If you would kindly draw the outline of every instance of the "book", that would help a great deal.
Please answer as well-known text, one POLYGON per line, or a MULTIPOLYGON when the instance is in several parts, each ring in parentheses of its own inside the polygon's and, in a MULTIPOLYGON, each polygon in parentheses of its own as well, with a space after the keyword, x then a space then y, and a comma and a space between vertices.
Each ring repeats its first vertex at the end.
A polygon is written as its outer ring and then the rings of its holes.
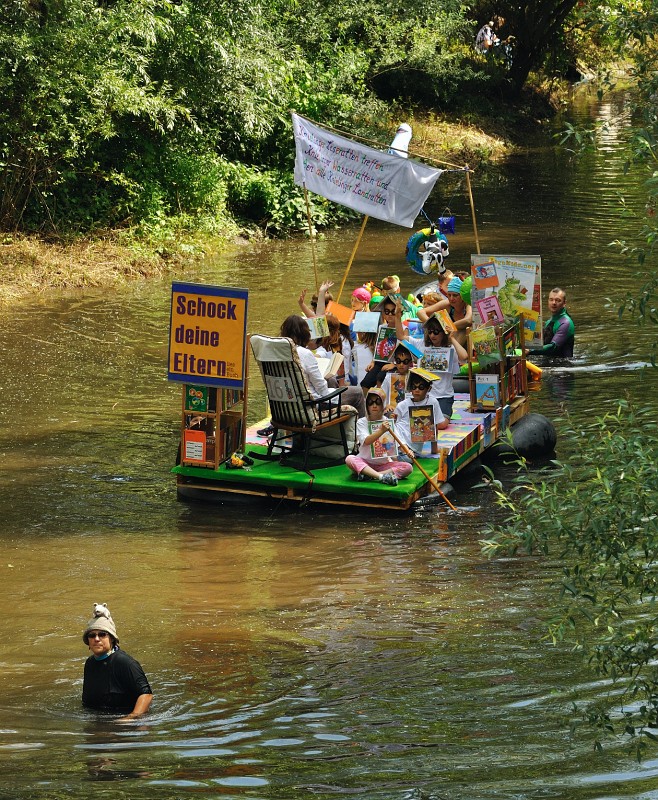
POLYGON ((533 310, 523 309, 524 321, 524 338, 527 346, 532 346, 532 343, 535 336, 539 319, 539 313, 533 310))
POLYGON ((393 372, 388 375, 390 375, 390 389, 388 405, 392 408, 394 408, 405 399, 409 373, 403 375, 393 372))
POLYGON ((338 352, 334 352, 330 357, 322 357, 316 356, 320 370, 320 371, 324 378, 332 377, 338 375, 344 362, 344 357, 342 353, 338 352))
POLYGON ((483 289, 489 287, 494 287, 499 285, 499 280, 494 262, 486 262, 481 264, 472 265, 471 272, 474 284, 477 289, 483 289))
POLYGON ((414 360, 417 361, 423 356, 423 351, 408 339, 403 339, 398 342, 398 344, 406 349, 411 355, 414 360))
POLYGON ((475 301, 476 309, 483 325, 498 325, 504 323, 504 317, 497 296, 493 295, 475 301))
POLYGON ((452 347, 426 347, 423 355, 419 363, 420 367, 432 373, 452 372, 453 368, 453 359, 455 352, 452 347))
POLYGON ((475 386, 475 396, 477 406, 485 410, 489 410, 494 409, 500 406, 500 392, 499 375, 477 374, 475 386))
POLYGON ((434 408, 430 405, 425 406, 411 406, 409 410, 409 416, 410 434, 411 442, 417 444, 436 441, 436 426, 434 418, 434 408))
POLYGON ((333 315, 338 318, 339 322, 345 325, 349 326, 356 313, 350 308, 342 305, 332 300, 326 305, 325 313, 333 315))
MULTIPOLYGON (((370 445, 371 455, 372 458, 383 458, 385 457, 396 458, 398 454, 398 447, 396 441, 390 432, 387 432, 382 435, 370 445)), ((378 430, 384 422, 388 422, 390 429, 394 429, 394 420, 379 420, 368 422, 368 429, 370 434, 378 430)))
POLYGON ((183 434, 183 462, 187 461, 206 462, 206 432, 198 430, 185 430, 183 434))
POLYGON ((319 316, 315 317, 311 317, 305 318, 311 334, 311 340, 319 340, 329 335, 329 327, 325 316, 319 316))
POLYGON ((184 407, 185 411, 204 412, 208 412, 208 387, 188 384, 185 384, 185 403, 184 407))
POLYGON ((354 318, 352 328, 355 332, 370 333, 376 333, 380 323, 380 312, 372 312, 356 311, 354 318))
POLYGON ((378 330, 374 354, 374 359, 382 361, 392 361, 394 352, 397 345, 397 337, 395 328, 391 328, 381 324, 378 330))
POLYGON ((410 374, 419 376, 420 377, 431 384, 440 378, 437 375, 420 366, 416 366, 418 367, 414 367, 410 370, 410 374))
POLYGON ((491 327, 483 327, 471 331, 470 335, 471 345, 475 360, 477 360, 480 366, 484 366, 501 361, 502 359, 498 343, 498 337, 495 329, 491 327))
POLYGON ((446 308, 434 313, 434 317, 438 320, 445 333, 448 334, 457 330, 457 329, 446 308))
POLYGON ((410 337, 417 338, 424 338, 424 331, 423 324, 417 319, 410 319, 408 320, 403 320, 403 325, 408 329, 410 337))

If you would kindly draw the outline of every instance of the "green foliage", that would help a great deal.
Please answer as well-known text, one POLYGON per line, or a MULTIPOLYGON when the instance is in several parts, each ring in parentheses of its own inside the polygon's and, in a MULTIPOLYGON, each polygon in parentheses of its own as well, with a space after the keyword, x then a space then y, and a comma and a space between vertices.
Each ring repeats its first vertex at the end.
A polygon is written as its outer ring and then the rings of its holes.
MULTIPOLYGON (((260 0, 248 5, 226 0, 6 0, 0 14, 0 229, 87 231, 105 227, 160 228, 168 220, 224 220, 229 213, 279 234, 304 228, 305 206, 290 180, 293 157, 290 109, 332 126, 380 139, 389 134, 400 118, 391 119, 391 103, 447 110, 497 102, 508 78, 506 64, 474 53, 475 22, 458 0, 408 0, 402 15, 393 0, 335 0, 260 0)), ((314 198, 315 225, 333 224, 347 213, 314 198)), ((568 0, 553 27, 559 28, 573 0, 568 0)), ((553 0, 541 0, 535 8, 553 8, 553 0)), ((537 14, 536 35, 546 34, 537 14)), ((529 60, 540 63, 543 50, 529 60)))
POLYGON ((558 581, 559 601, 549 632, 554 641, 571 638, 583 649, 596 673, 613 681, 609 704, 587 709, 584 714, 604 731, 631 734, 644 732, 645 725, 658 721, 658 670, 655 665, 658 646, 658 519, 657 507, 658 473, 655 467, 658 450, 658 433, 653 409, 635 408, 622 400, 615 411, 587 425, 575 427, 568 418, 563 421, 562 435, 570 442, 570 459, 566 462, 555 462, 552 469, 531 474, 523 463, 510 491, 492 481, 497 504, 507 512, 503 524, 489 526, 482 548, 490 556, 526 551, 555 557, 563 567, 558 581))

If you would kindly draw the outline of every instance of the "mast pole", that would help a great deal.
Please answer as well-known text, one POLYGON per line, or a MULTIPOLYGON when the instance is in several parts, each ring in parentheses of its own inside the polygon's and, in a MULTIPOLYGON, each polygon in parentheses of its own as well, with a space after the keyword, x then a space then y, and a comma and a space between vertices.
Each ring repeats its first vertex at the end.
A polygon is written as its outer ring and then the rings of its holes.
POLYGON ((303 186, 306 209, 308 227, 311 246, 313 267, 314 271, 316 293, 319 293, 319 285, 317 265, 317 260, 315 246, 315 237, 312 224, 309 199, 306 185, 304 182, 303 186))
POLYGON ((360 230, 352 251, 341 283, 336 302, 339 303, 342 292, 352 265, 367 223, 369 218, 368 214, 364 216, 360 230))
POLYGON ((474 202, 470 179, 470 169, 467 163, 465 168, 466 182, 471 210, 473 227, 476 247, 476 252, 479 256, 480 252, 481 254, 476 218, 474 202))

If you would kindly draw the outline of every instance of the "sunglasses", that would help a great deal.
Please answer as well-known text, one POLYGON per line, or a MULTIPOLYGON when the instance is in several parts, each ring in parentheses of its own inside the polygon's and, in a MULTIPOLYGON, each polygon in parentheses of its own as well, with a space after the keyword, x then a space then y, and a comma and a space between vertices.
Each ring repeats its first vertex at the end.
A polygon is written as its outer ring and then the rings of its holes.
POLYGON ((378 397, 371 397, 366 400, 366 404, 369 405, 382 404, 382 399, 378 397))
POLYGON ((428 384, 422 383, 424 384, 422 384, 415 383, 410 385, 409 389, 411 390, 409 391, 422 390, 428 389, 430 388, 428 384))
POLYGON ((101 639, 105 638, 109 636, 109 633, 102 631, 98 631, 100 632, 90 632, 87 634, 87 638, 90 639, 97 639, 95 638, 101 639))
POLYGON ((386 308, 383 309, 383 314, 386 315, 391 315, 395 313, 395 308, 391 308, 389 307, 388 309, 386 308))
POLYGON ((407 359, 401 358, 395 358, 395 363, 398 364, 411 364, 413 360, 406 358, 407 359))
POLYGON ((429 335, 437 335, 444 332, 443 331, 442 329, 428 329, 428 331, 427 331, 429 335))

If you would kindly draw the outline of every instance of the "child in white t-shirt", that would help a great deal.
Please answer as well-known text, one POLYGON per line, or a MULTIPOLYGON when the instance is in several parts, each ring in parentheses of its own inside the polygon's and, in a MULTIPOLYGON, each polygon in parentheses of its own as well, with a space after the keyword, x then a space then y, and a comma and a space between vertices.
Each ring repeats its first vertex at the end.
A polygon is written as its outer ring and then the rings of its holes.
POLYGON ((411 464, 396 459, 384 452, 379 456, 372 456, 372 446, 393 427, 393 423, 383 417, 385 396, 381 388, 373 388, 368 391, 366 398, 366 417, 358 420, 356 428, 356 437, 360 447, 358 455, 349 455, 345 462, 349 469, 355 473, 359 480, 376 480, 388 485, 397 485, 399 479, 404 478, 412 472, 411 464), (380 425, 373 424, 380 422, 380 425))
MULTIPOLYGON (((439 448, 436 439, 436 431, 447 428, 449 423, 442 413, 440 404, 437 399, 430 396, 431 382, 412 370, 410 376, 408 386, 412 397, 403 401, 395 409, 394 416, 396 423, 396 433, 399 437, 414 453, 415 457, 421 457, 422 453, 423 441, 414 441, 416 431, 424 436, 424 441, 431 441, 431 458, 439 455, 439 448), (418 431, 417 427, 421 421, 420 416, 414 415, 413 411, 421 407, 429 407, 433 420, 432 430, 418 431)), ((400 461, 409 457, 399 456, 400 461)))

